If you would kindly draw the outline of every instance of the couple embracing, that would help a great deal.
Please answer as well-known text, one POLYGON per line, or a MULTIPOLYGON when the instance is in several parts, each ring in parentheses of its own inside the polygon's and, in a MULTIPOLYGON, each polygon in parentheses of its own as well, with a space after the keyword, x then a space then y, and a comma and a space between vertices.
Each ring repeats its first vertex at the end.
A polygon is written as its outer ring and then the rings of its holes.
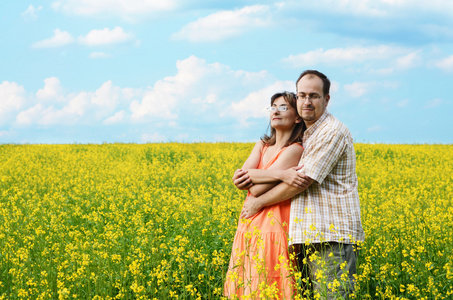
POLYGON ((330 80, 323 74, 314 70, 307 70, 301 74, 296 82, 297 94, 285 92, 272 95, 270 110, 270 136, 265 135, 255 146, 242 168, 234 172, 233 181, 237 188, 249 191, 243 207, 234 241, 224 289, 225 296, 234 299, 281 299, 308 298, 335 299, 341 297, 347 299, 352 292, 358 252, 357 245, 364 240, 364 232, 361 224, 357 177, 355 170, 355 154, 352 136, 347 128, 326 110, 329 101, 330 80))

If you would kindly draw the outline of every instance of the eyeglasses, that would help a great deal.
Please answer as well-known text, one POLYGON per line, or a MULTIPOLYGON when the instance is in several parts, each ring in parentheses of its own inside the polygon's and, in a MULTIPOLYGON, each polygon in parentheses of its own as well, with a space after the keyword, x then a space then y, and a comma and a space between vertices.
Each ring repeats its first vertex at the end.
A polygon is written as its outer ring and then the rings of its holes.
POLYGON ((297 94, 297 100, 304 100, 308 98, 308 100, 313 101, 319 100, 319 99, 323 97, 318 94, 314 93, 315 94, 309 94, 299 93, 301 94, 297 94))
POLYGON ((277 106, 272 106, 267 108, 268 112, 276 112, 277 110, 281 112, 287 111, 288 109, 288 107, 284 105, 283 105, 276 107, 277 106))

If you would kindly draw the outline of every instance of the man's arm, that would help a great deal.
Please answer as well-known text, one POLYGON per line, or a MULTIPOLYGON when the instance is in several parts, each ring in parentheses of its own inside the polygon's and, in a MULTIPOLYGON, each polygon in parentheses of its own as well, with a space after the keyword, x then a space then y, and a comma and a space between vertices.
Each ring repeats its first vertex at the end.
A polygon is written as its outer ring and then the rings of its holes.
POLYGON ((304 188, 300 188, 289 185, 283 182, 279 184, 267 192, 262 195, 258 197, 249 196, 247 201, 244 204, 240 217, 243 218, 249 218, 256 214, 263 208, 283 201, 291 198, 300 193, 309 187, 314 181, 313 179, 305 175, 304 177, 308 183, 304 188))
POLYGON ((287 183, 281 183, 270 190, 266 193, 258 197, 249 197, 245 204, 241 213, 241 218, 250 218, 264 207, 280 202, 293 197, 304 190, 316 180, 320 184, 336 165, 344 150, 347 145, 345 134, 336 129, 327 128, 326 132, 318 135, 315 143, 304 150, 309 152, 305 155, 303 163, 304 165, 303 171, 308 181, 306 188, 299 188, 285 184, 287 183))
POLYGON ((303 150, 301 146, 297 144, 292 144, 280 154, 274 163, 266 169, 249 169, 247 174, 253 182, 253 186, 249 188, 249 192, 256 197, 261 195, 269 190, 282 181, 283 178, 289 177, 288 173, 294 173, 292 177, 293 182, 303 181, 298 178, 299 173, 295 170, 301 169, 296 165, 299 163, 303 150))
MULTIPOLYGON (((257 169, 257 166, 245 163, 242 169, 236 171, 233 177, 233 183, 240 189, 248 189, 253 196, 258 196, 269 190, 277 184, 282 181, 295 185, 303 183, 303 179, 299 177, 299 173, 296 171, 302 167, 296 167, 299 162, 303 149, 299 144, 292 144, 285 150, 269 168, 265 169, 257 169)), ((260 159, 262 148, 261 146, 260 152, 256 151, 259 154, 258 159, 260 159)))
POLYGON ((304 188, 308 183, 306 176, 298 172, 303 166, 297 166, 299 167, 294 167, 284 170, 273 170, 251 169, 247 170, 237 169, 233 177, 233 183, 240 189, 248 189, 253 196, 257 197, 268 191, 279 183, 284 182, 295 187, 304 188))

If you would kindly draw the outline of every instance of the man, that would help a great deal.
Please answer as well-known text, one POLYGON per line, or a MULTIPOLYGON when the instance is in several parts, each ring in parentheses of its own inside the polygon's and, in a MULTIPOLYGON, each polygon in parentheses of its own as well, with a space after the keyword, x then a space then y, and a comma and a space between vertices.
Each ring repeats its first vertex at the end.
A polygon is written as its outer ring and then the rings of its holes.
MULTIPOLYGON (((291 185, 282 182, 266 193, 256 198, 251 197, 245 204, 241 213, 241 218, 250 218, 264 207, 294 197, 291 204, 291 214, 289 230, 290 242, 298 259, 300 267, 308 265, 308 271, 314 293, 320 294, 321 298, 334 299, 339 295, 347 299, 353 288, 357 257, 356 248, 357 243, 364 240, 364 233, 361 223, 357 176, 355 170, 355 154, 352 136, 347 128, 327 111, 327 106, 330 100, 330 81, 324 74, 313 70, 307 70, 301 74, 296 83, 298 112, 304 121, 307 127, 303 137, 304 152, 300 162, 301 169, 297 184, 291 185), (316 259, 309 255, 316 251, 316 259)), ((235 174, 235 184, 249 185, 250 181, 246 173, 235 174)))

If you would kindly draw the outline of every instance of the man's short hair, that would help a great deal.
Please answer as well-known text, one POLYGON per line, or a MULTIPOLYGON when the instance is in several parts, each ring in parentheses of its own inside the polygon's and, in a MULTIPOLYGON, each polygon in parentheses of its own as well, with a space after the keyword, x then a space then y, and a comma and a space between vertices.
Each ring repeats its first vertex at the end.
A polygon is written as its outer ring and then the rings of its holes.
POLYGON ((327 77, 327 76, 320 72, 316 70, 306 70, 300 75, 296 82, 296 88, 297 90, 297 85, 301 78, 307 75, 317 76, 318 77, 322 80, 323 84, 323 91, 324 95, 328 95, 330 92, 330 85, 331 85, 330 81, 327 77))

